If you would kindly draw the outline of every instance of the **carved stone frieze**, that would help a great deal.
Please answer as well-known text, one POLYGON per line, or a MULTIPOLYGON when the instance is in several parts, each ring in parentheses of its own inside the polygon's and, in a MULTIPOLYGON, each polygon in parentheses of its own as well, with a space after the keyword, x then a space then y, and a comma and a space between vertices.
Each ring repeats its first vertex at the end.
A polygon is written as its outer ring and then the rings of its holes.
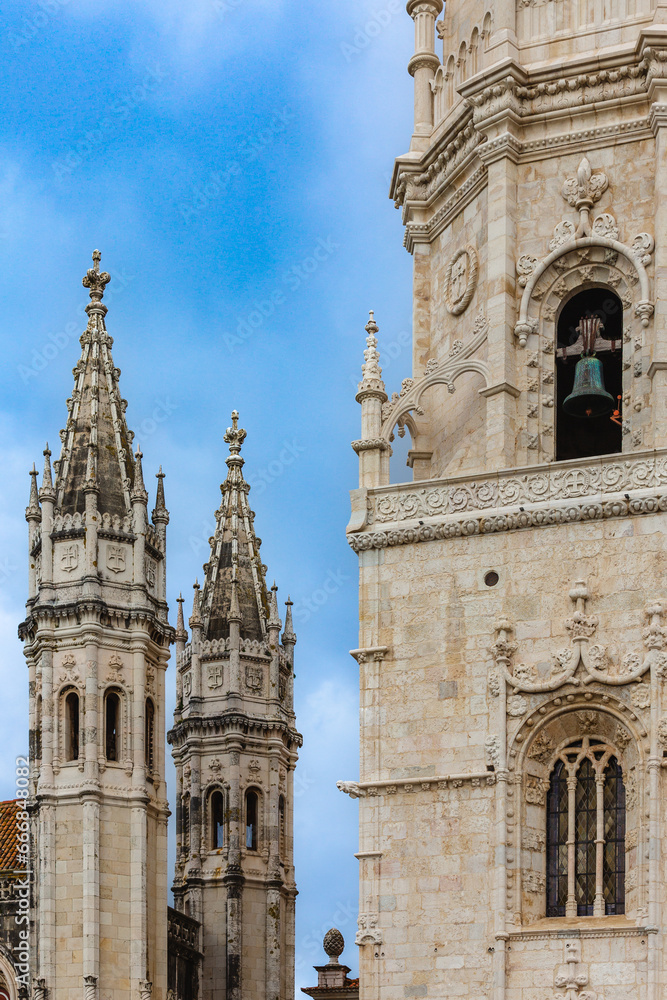
MULTIPOLYGON (((511 471, 477 477, 473 480, 432 481, 423 487, 411 484, 393 489, 384 487, 370 493, 369 523, 392 523, 429 517, 469 513, 478 514, 486 511, 513 508, 515 513, 519 505, 584 499, 588 497, 591 502, 599 502, 601 496, 639 489, 667 486, 667 452, 648 452, 624 460, 615 455, 570 465, 560 462, 558 466, 547 465, 519 473, 511 471)), ((634 512, 631 503, 625 499, 623 509, 607 510, 605 516, 617 516, 634 512)), ((518 517, 504 528, 521 526, 522 519, 518 517)), ((542 519, 539 523, 548 523, 548 519, 542 519)), ((577 519, 573 512, 571 519, 577 519)))

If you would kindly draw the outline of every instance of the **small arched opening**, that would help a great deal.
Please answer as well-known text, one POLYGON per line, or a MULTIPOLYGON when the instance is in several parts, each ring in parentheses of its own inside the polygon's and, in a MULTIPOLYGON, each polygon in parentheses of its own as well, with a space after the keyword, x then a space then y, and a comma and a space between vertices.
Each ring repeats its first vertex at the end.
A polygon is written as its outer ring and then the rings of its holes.
POLYGON ((245 800, 246 826, 246 850, 257 851, 259 842, 258 833, 259 807, 259 797, 257 791, 251 789, 246 792, 245 800))
POLYGON ((216 851, 224 847, 224 797, 223 793, 220 789, 216 789, 210 794, 209 804, 209 808, 211 828, 211 849, 216 851))
POLYGON ((558 461, 576 459, 622 452, 622 420, 621 413, 623 358, 623 308, 620 299, 610 288, 586 288, 576 294, 563 305, 557 323, 556 351, 555 434, 555 456, 558 461), (577 387, 578 364, 583 350, 581 319, 598 317, 602 324, 594 345, 594 356, 599 360, 604 389, 612 398, 613 402, 607 401, 607 411, 599 415, 591 414, 573 415, 563 405, 577 387))
POLYGON ((119 762, 120 758, 120 711, 121 703, 119 694, 115 691, 110 691, 106 693, 105 702, 105 754, 107 762, 119 762))
POLYGON ((79 755, 80 700, 77 691, 70 691, 66 694, 64 706, 65 710, 64 729, 65 755, 66 761, 78 761, 79 755))

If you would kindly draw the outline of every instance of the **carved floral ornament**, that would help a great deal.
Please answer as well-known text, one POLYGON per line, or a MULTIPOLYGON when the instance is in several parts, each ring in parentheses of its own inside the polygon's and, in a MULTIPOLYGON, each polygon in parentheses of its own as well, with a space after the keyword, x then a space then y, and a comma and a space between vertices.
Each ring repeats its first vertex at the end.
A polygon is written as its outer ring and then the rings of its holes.
POLYGON ((649 282, 646 267, 650 264, 656 241, 650 234, 643 232, 636 235, 629 246, 619 241, 619 230, 614 216, 608 212, 602 213, 591 222, 591 210, 609 186, 608 178, 603 171, 594 171, 585 156, 579 165, 576 176, 568 177, 562 189, 563 198, 580 214, 576 224, 568 218, 558 223, 548 246, 548 253, 541 261, 532 254, 521 254, 516 265, 518 285, 524 289, 521 300, 519 317, 514 330, 521 347, 526 347, 528 336, 539 331, 539 321, 533 314, 541 302, 541 317, 550 322, 555 318, 555 308, 568 292, 586 283, 608 284, 617 289, 625 309, 630 309, 634 300, 634 313, 646 328, 655 309, 650 299, 649 282), (639 299, 632 290, 638 284, 639 299))
MULTIPOLYGON (((500 692, 500 676, 504 678, 512 694, 508 699, 507 709, 510 715, 519 717, 527 711, 528 703, 519 692, 531 694, 554 691, 566 684, 585 686, 595 681, 613 687, 635 683, 631 693, 632 706, 643 710, 650 706, 650 686, 639 679, 652 667, 662 679, 667 677, 667 626, 663 625, 664 607, 662 602, 651 603, 645 610, 647 623, 642 632, 646 653, 629 652, 616 664, 605 646, 592 642, 599 624, 597 616, 588 614, 586 607, 590 595, 584 581, 578 581, 569 593, 575 607, 574 613, 565 622, 565 627, 570 636, 570 645, 553 652, 549 672, 540 674, 535 666, 514 662, 518 646, 513 637, 513 625, 503 617, 495 623, 496 638, 490 649, 494 664, 489 680, 490 692, 496 697, 500 692)), ((595 713, 579 712, 580 728, 585 731, 596 723, 595 713)), ((535 742, 530 754, 539 760, 541 754, 549 755, 551 748, 543 745, 543 739, 535 742)), ((667 718, 664 729, 667 742, 667 718)))

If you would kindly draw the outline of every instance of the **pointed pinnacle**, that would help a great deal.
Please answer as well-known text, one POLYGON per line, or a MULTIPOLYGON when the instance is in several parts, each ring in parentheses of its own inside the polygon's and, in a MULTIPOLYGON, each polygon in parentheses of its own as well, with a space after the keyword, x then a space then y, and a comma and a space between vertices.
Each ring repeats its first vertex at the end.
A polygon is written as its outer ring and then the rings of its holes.
POLYGON ((53 484, 50 459, 51 453, 47 441, 46 447, 43 453, 44 457, 44 470, 42 478, 42 484, 39 493, 40 499, 44 497, 53 498, 55 495, 53 484))
POLYGON ((148 495, 145 486, 143 477, 142 462, 143 455, 138 445, 135 454, 134 487, 133 485, 132 497, 147 503, 148 495))
POLYGON ((164 485, 163 480, 164 482, 165 475, 162 470, 162 466, 160 464, 159 471, 156 475, 158 482, 156 500, 156 510, 165 510, 166 508, 165 502, 164 485))
POLYGON ((274 580, 273 586, 271 588, 271 595, 269 607, 270 612, 268 622, 268 627, 277 627, 279 630, 282 624, 278 615, 277 594, 278 588, 274 580))
POLYGON ((184 600, 181 593, 179 593, 179 598, 177 599, 178 607, 176 633, 176 639, 183 639, 187 640, 187 633, 185 627, 183 609, 184 600))
POLYGON ((194 592, 192 613, 189 620, 190 628, 202 625, 200 613, 200 587, 197 579, 193 587, 194 592))
POLYGON ((296 634, 294 634, 292 612, 293 603, 288 595, 288 599, 285 603, 286 609, 285 622, 285 626, 283 634, 283 644, 285 641, 296 643, 296 634))
POLYGON ((40 517, 40 511, 37 486, 37 476, 38 474, 34 463, 29 475, 31 476, 31 480, 29 500, 29 504, 26 510, 26 519, 33 517, 40 517))

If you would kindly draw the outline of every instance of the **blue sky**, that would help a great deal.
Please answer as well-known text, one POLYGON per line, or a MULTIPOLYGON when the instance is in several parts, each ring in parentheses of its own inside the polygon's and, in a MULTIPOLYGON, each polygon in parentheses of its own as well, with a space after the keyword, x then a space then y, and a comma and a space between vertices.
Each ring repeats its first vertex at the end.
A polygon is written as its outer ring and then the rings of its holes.
MULTIPOLYGON (((171 522, 168 531, 168 584, 172 621, 179 589, 188 595, 205 559, 227 451, 221 437, 234 407, 249 434, 243 451, 264 559, 284 601, 289 591, 296 604, 296 708, 304 745, 296 778, 297 987, 315 983, 313 964, 322 962, 321 936, 334 923, 348 940, 344 959, 356 972, 357 805, 336 790, 335 781, 358 775, 358 668, 347 652, 357 645, 357 563, 343 535, 358 464, 349 442, 359 436, 359 408, 355 401, 369 308, 375 308, 389 391, 410 373, 411 260, 402 248, 400 219, 387 196, 394 155, 406 151, 411 130, 412 83, 405 70, 413 47, 413 25, 398 0, 339 0, 306 4, 285 0, 41 0, 4 0, 0 23, 3 76, 0 106, 0 278, 3 308, 0 426, 4 450, 0 486, 0 635, 3 651, 3 698, 0 704, 0 796, 13 795, 13 760, 26 746, 27 673, 16 633, 27 593, 27 527, 23 518, 33 459, 39 464, 47 437, 56 452, 85 319, 82 277, 97 246, 113 279, 105 299, 129 422, 143 451, 146 480, 162 463, 171 522)), ((168 672, 167 721, 172 717, 174 666, 168 672)))

